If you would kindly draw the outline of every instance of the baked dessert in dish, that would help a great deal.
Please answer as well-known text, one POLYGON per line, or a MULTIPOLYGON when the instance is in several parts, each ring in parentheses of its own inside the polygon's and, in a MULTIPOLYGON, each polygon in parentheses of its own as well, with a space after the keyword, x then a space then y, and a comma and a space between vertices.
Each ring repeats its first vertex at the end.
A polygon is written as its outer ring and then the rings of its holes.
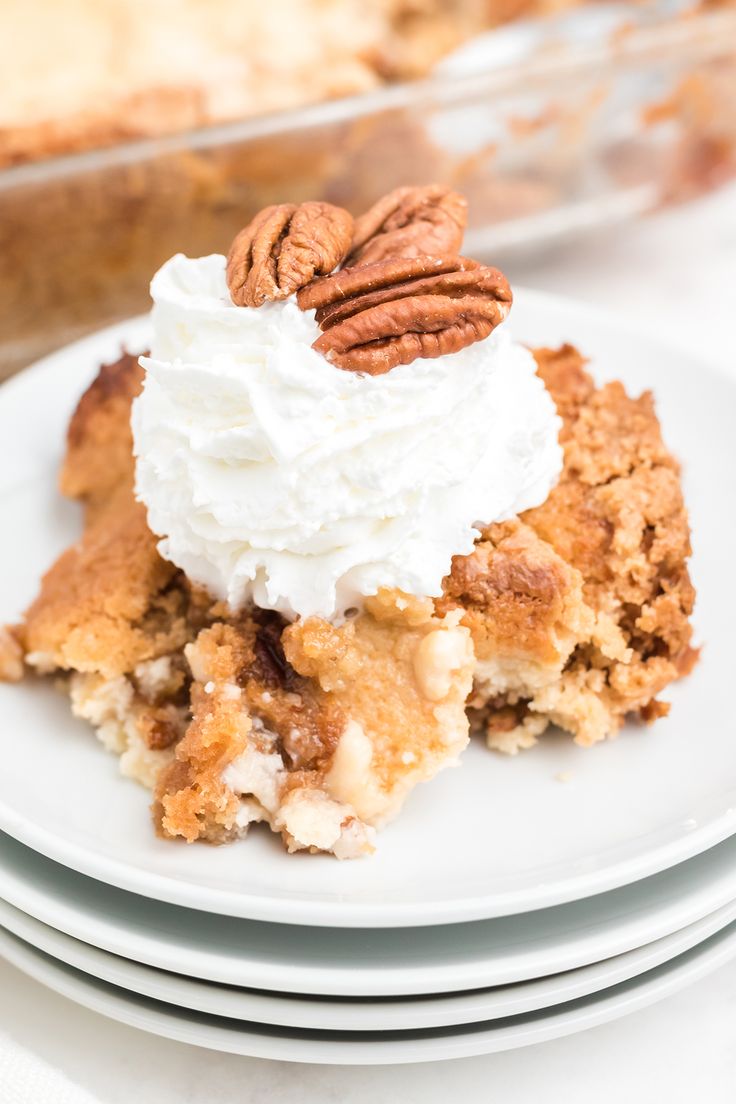
POLYGON ((501 272, 460 255, 465 204, 446 188, 401 188, 356 220, 327 204, 282 205, 264 210, 235 239, 228 258, 172 258, 152 283, 154 341, 149 355, 104 365, 76 408, 69 430, 60 490, 84 506, 84 534, 51 568, 23 621, 0 637, 0 675, 19 678, 24 666, 62 680, 76 714, 92 723, 125 772, 152 789, 155 827, 166 837, 221 842, 243 836, 253 822, 265 822, 293 850, 325 851, 347 859, 373 850, 375 830, 396 814, 411 789, 457 761, 474 731, 493 748, 512 753, 532 744, 553 723, 586 746, 614 734, 628 716, 651 722, 668 710, 658 695, 695 663, 689 619, 694 597, 687 570, 689 533, 676 462, 663 443, 650 394, 631 399, 618 382, 597 389, 575 348, 524 350, 505 333, 512 294, 501 272))
MULTIPOLYGON (((144 6, 129 0, 38 0, 31 6, 14 0, 4 5, 0 57, 0 168, 150 137, 168 135, 368 92, 394 82, 426 77, 454 50, 487 31, 515 22, 563 15, 573 9, 597 6, 589 0, 369 0, 274 0, 266 6, 251 0, 177 0, 175 9, 163 0, 153 0, 144 6)), ((622 37, 643 12, 653 19, 692 18, 710 9, 731 7, 733 0, 696 0, 681 10, 653 0, 639 0, 629 6, 619 27, 602 18, 596 35, 622 37)), ((696 113, 703 90, 682 89, 675 94, 686 94, 696 113)), ((547 48, 553 47, 561 28, 552 27, 547 48)))
POLYGON ((581 2, 575 0, 417 0, 274 0, 266 6, 250 0, 177 0, 176 8, 157 0, 143 6, 130 0, 75 0, 62 6, 52 0, 37 0, 33 7, 17 2, 4 6, 4 33, 0 41, 0 165, 20 163, 137 138, 167 134, 368 91, 391 81, 427 75, 439 59, 477 32, 518 17, 557 11, 581 2))
POLYGON ((524 249, 579 232, 592 218, 603 226, 623 207, 633 215, 712 189, 734 175, 736 139, 733 44, 736 40, 736 5, 694 3, 683 6, 647 0, 609 5, 571 0, 370 0, 283 0, 260 6, 238 0, 181 0, 173 27, 170 5, 119 0, 20 3, 4 4, 0 45, 0 167, 5 167, 0 223, 0 380, 65 343, 147 309, 147 286, 152 272, 177 250, 192 256, 223 250, 246 219, 271 202, 318 197, 360 212, 388 189, 420 179, 440 179, 469 194, 476 248, 524 249), (309 104, 355 93, 350 101, 312 111, 309 104), (428 76, 430 89, 403 78, 428 76), (601 64, 611 73, 603 87, 601 64))

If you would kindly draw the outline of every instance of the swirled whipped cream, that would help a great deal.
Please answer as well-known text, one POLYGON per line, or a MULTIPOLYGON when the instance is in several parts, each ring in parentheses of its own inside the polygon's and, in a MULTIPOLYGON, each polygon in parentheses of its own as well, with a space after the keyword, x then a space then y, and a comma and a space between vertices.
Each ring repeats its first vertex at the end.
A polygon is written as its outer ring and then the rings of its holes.
POLYGON ((485 340, 452 355, 418 360, 375 378, 339 369, 310 347, 320 332, 311 311, 301 312, 293 298, 256 309, 233 306, 226 283, 223 255, 191 259, 177 254, 159 270, 152 282, 154 336, 142 394, 134 404, 132 420, 137 461, 136 487, 164 556, 235 609, 250 601, 290 617, 316 615, 336 619, 384 586, 416 595, 438 596, 454 555, 470 553, 480 526, 510 517, 542 502, 558 478, 562 462, 555 406, 535 371, 534 358, 501 327, 485 340))

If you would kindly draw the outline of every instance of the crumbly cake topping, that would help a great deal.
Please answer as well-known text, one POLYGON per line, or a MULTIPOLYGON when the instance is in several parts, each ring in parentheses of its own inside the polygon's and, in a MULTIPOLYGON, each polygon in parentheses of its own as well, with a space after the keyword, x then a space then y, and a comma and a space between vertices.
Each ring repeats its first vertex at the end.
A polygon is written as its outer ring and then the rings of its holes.
POLYGON ((614 733, 629 714, 650 722, 668 710, 656 697, 668 683, 690 670, 698 655, 690 643, 694 592, 687 569, 691 541, 677 463, 663 443, 650 393, 633 400, 616 381, 596 390, 579 354, 570 345, 557 350, 536 350, 539 372, 564 418, 561 436, 565 459, 563 474, 544 504, 523 514, 519 520, 487 529, 471 556, 455 560, 441 608, 462 607, 474 638, 478 661, 473 701, 474 723, 486 729, 490 745, 505 751, 528 745, 551 722, 573 732, 577 741, 587 745, 614 733))

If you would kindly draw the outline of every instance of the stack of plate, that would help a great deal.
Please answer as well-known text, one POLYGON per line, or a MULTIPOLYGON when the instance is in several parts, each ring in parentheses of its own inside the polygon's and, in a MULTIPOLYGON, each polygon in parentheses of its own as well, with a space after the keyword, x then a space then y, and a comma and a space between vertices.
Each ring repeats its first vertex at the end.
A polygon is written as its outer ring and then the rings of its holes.
MULTIPOLYGON (((3 767, 0 787, 0 953, 36 979, 90 1008, 143 1029, 212 1048, 278 1059, 338 1063, 414 1062, 499 1051, 575 1031, 635 1010, 715 968, 736 953, 736 751, 730 702, 734 592, 725 588, 736 536, 733 512, 720 506, 736 501, 732 381, 574 304, 521 292, 515 307, 516 333, 529 342, 577 341, 604 377, 619 377, 634 390, 654 386, 668 440, 683 459, 696 544, 695 573, 699 585, 698 632, 708 645, 694 675, 671 690, 672 714, 650 730, 626 728, 619 739, 585 752, 560 735, 545 738, 537 749, 508 760, 471 745, 460 766, 413 794, 402 817, 381 834, 375 857, 346 864, 324 856, 288 856, 266 831, 223 849, 158 841, 149 826, 147 794, 121 776, 82 723, 70 718, 67 699, 43 685, 0 686, 3 767), (708 448, 693 435, 693 419, 708 426, 708 448)), ((38 366, 0 391, 0 505, 3 533, 0 610, 9 619, 31 598, 43 567, 76 532, 76 513, 54 497, 54 474, 70 406, 98 363, 125 339, 131 346, 146 340, 140 321, 88 340, 38 366)))
MULTIPOLYGON (((592 1026, 653 1002, 717 967, 736 952, 736 840, 726 841, 702 856, 638 883, 572 904, 485 921, 421 927, 357 929, 261 922, 189 909, 136 895, 70 871, 5 836, 0 846, 0 953, 34 978, 87 1007, 145 1030, 215 1049, 284 1060, 337 1063, 413 1062, 481 1054, 525 1045, 592 1026)), ((272 902, 281 918, 300 917, 300 901, 287 895, 272 902)), ((377 910, 375 901, 365 905, 364 923, 393 915, 377 910)), ((201 892, 200 903, 214 906, 222 894, 201 892)))

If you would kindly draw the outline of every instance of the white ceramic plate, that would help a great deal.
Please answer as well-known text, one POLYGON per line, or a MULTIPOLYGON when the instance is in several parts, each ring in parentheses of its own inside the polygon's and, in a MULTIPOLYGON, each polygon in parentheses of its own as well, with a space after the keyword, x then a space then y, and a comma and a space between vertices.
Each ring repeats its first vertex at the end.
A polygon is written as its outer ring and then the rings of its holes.
POLYGON ((98 979, 127 990, 179 1007, 227 1018, 277 1026, 345 1032, 415 1030, 486 1021, 518 1015, 558 1005, 610 988, 667 962, 710 937, 736 919, 736 901, 673 934, 645 946, 586 967, 537 980, 460 993, 384 1000, 367 998, 335 999, 272 993, 217 984, 156 969, 98 949, 55 930, 0 900, 0 926, 47 954, 98 979))
MULTIPOLYGON (((151 829, 145 792, 118 777, 115 762, 101 751, 84 724, 71 719, 66 701, 46 685, 0 686, 0 711, 5 735, 0 793, 0 828, 67 865, 115 885, 170 902, 229 915, 300 924, 367 927, 435 924, 510 914, 580 898, 641 878, 710 847, 736 829, 736 743, 731 722, 732 640, 736 590, 722 585, 730 576, 736 517, 726 505, 736 500, 736 434, 732 431, 736 381, 649 337, 631 335, 620 322, 570 301, 519 291, 513 315, 515 334, 529 343, 575 341, 591 357, 598 378, 622 378, 633 391, 654 387, 668 440, 683 460, 696 546, 695 575, 700 588, 697 624, 707 646, 695 674, 669 692, 673 712, 652 729, 627 728, 619 739, 589 750, 578 749, 568 738, 551 736, 532 752, 510 759, 488 753, 479 743, 468 749, 460 769, 449 771, 413 794, 402 816, 381 835, 378 853, 369 860, 339 864, 329 857, 287 856, 276 839, 256 830, 248 840, 216 850, 156 840, 151 829), (567 785, 555 780, 562 771, 572 777, 567 785)), ((41 571, 80 530, 77 509, 56 496, 56 472, 69 411, 101 359, 114 356, 122 340, 137 348, 145 342, 146 322, 138 320, 95 336, 62 351, 0 388, 0 518, 13 539, 1 542, 0 618, 13 619, 35 592, 41 571)))
POLYGON ((387 997, 453 992, 518 982, 570 970, 626 952, 673 933, 736 900, 736 836, 702 855, 643 881, 586 900, 514 917, 457 925, 416 929, 358 930, 306 928, 238 920, 167 905, 121 891, 72 872, 6 837, 0 837, 0 897, 27 914, 90 945, 161 969, 221 983, 281 992, 348 997, 387 997))
POLYGON ((736 955, 736 925, 732 925, 672 961, 605 991, 552 1009, 494 1021, 426 1031, 365 1033, 318 1032, 245 1023, 178 1008, 121 990, 62 963, 0 929, 0 955, 40 983, 102 1015, 155 1034, 215 1050, 268 1059, 323 1064, 397 1064, 443 1060, 504 1051, 568 1035, 612 1020, 652 1004, 719 968, 736 955))

